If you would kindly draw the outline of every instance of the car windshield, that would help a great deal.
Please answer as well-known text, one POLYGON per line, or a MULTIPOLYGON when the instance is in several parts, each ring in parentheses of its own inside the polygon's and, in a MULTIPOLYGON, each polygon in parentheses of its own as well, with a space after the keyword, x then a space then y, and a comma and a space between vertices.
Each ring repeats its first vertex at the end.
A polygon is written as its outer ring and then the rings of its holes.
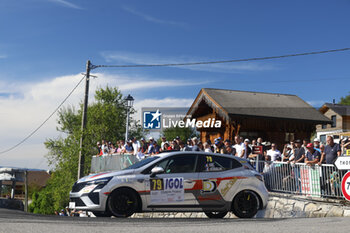
POLYGON ((157 156, 151 156, 153 157, 149 157, 134 164, 128 167, 123 169, 124 170, 132 169, 136 169, 141 167, 147 164, 148 164, 153 161, 161 157, 157 156))

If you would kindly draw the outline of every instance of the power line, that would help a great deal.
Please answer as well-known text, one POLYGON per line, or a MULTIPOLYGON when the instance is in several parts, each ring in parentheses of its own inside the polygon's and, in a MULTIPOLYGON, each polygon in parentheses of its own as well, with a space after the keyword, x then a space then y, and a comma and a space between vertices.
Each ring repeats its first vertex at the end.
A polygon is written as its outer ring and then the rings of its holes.
POLYGON ((291 54, 275 56, 264 57, 260 57, 243 59, 223 60, 213 61, 193 62, 183 63, 179 63, 157 64, 150 64, 128 65, 93 65, 92 64, 91 69, 106 67, 123 68, 131 68, 152 67, 159 67, 180 66, 201 65, 209 64, 228 63, 240 62, 253 61, 269 60, 274 59, 278 59, 292 57, 303 56, 321 54, 339 52, 346 51, 350 50, 350 48, 341 48, 343 49, 338 49, 319 51, 307 52, 303 53, 291 54))
POLYGON ((61 103, 48 117, 48 118, 41 123, 37 128, 26 137, 18 143, 11 147, 5 150, 0 152, 0 155, 8 152, 14 149, 25 142, 27 140, 33 135, 49 120, 59 109, 66 101, 72 94, 81 83, 84 80, 85 76, 85 74, 83 77, 73 89, 61 103))

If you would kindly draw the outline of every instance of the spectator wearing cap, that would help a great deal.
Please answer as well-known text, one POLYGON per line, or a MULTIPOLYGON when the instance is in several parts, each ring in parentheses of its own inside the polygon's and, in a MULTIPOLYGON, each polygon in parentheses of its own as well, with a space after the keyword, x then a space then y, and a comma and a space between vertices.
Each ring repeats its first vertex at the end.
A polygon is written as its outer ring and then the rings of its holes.
POLYGON ((309 166, 315 165, 315 164, 319 163, 321 157, 321 153, 317 150, 314 147, 313 143, 308 143, 306 147, 307 149, 306 157, 305 160, 305 164, 309 166))
POLYGON ((187 139, 187 144, 186 142, 185 149, 183 150, 188 151, 192 151, 192 140, 191 139, 187 139))
POLYGON ((267 151, 267 156, 269 157, 268 161, 272 161, 272 162, 276 161, 280 161, 281 159, 281 152, 277 149, 277 145, 274 143, 271 144, 271 149, 267 151))
POLYGON ((316 138, 313 140, 314 148, 320 152, 321 152, 320 149, 320 142, 318 138, 316 138))
POLYGON ((219 153, 223 154, 224 152, 224 145, 222 141, 221 137, 217 138, 214 140, 215 145, 214 150, 215 153, 219 153))
POLYGON ((243 158, 245 154, 246 148, 245 149, 245 144, 242 142, 241 137, 237 135, 236 137, 235 135, 235 139, 236 145, 235 143, 234 147, 236 151, 236 156, 239 157, 243 158))
POLYGON ((141 143, 141 148, 140 152, 144 154, 148 152, 148 144, 144 138, 142 138, 140 139, 141 143))
POLYGON ((249 146, 250 141, 249 139, 245 139, 244 141, 245 149, 246 147, 244 158, 247 159, 252 152, 252 149, 250 145, 249 146))
POLYGON ((285 162, 294 160, 294 153, 293 146, 290 144, 285 144, 284 147, 282 154, 282 161, 285 162))
POLYGON ((156 141, 153 141, 153 145, 152 143, 151 148, 149 151, 149 154, 152 155, 159 154, 160 150, 160 146, 158 145, 156 141))
POLYGON ((132 140, 128 140, 125 146, 125 153, 133 153, 134 150, 132 144, 132 140))

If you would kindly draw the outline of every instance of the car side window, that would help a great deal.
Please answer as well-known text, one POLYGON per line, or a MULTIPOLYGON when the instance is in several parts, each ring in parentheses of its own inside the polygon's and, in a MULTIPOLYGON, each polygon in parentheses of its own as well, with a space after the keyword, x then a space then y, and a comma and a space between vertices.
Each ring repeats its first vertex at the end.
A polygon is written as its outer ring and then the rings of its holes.
POLYGON ((201 156, 201 159, 199 163, 199 172, 215 172, 224 171, 240 167, 242 166, 240 163, 233 158, 221 157, 223 156, 204 155, 206 156, 201 156))
POLYGON ((147 169, 147 171, 143 174, 149 173, 155 167, 162 167, 164 170, 166 174, 175 173, 190 173, 195 172, 196 162, 197 157, 196 155, 184 154, 185 155, 181 155, 173 156, 169 158, 163 160, 157 163, 151 167, 147 169))

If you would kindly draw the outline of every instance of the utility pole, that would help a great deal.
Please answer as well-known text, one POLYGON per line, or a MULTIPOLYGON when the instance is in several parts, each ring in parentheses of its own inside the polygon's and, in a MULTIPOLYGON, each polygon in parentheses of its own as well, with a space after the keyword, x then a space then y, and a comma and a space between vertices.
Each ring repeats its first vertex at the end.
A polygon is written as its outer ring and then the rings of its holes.
POLYGON ((84 103, 82 117, 81 133, 80 144, 79 158, 78 169, 78 179, 79 179, 84 176, 84 171, 85 155, 83 152, 84 133, 85 127, 86 129, 87 115, 88 104, 89 86, 90 76, 91 64, 90 60, 88 60, 86 66, 86 75, 85 94, 84 103))

